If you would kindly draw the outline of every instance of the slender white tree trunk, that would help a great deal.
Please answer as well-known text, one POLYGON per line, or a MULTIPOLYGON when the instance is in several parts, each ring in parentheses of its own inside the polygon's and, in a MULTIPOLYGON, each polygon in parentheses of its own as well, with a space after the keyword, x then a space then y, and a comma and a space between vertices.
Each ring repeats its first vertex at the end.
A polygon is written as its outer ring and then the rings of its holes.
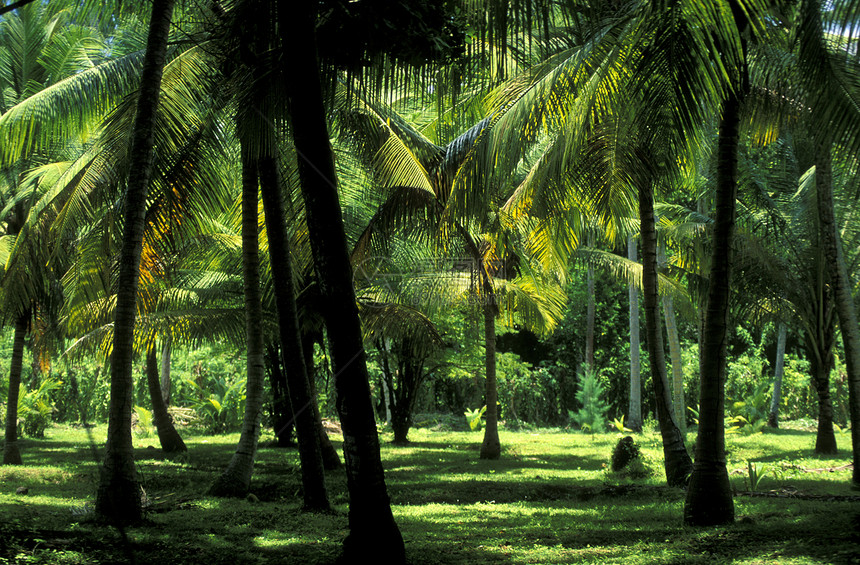
POLYGON ((787 329, 785 324, 780 321, 778 332, 778 337, 775 364, 773 394, 768 419, 768 425, 778 429, 779 413, 779 407, 781 400, 781 388, 784 371, 784 356, 787 334, 787 329))
MULTIPOLYGON (((674 308, 673 299, 665 294, 662 299, 672 371, 672 407, 673 415, 682 433, 686 438, 686 406, 684 390, 683 367, 681 357, 680 341, 674 308)), ((661 271, 665 269, 666 263, 665 249, 658 243, 658 263, 661 271)))

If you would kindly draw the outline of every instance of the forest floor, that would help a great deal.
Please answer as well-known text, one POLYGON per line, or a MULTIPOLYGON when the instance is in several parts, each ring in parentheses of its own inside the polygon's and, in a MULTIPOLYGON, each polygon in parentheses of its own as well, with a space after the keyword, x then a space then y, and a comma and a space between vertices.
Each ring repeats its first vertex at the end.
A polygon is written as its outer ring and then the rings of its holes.
MULTIPOLYGON (((650 477, 634 480, 611 475, 606 469, 619 434, 586 434, 561 430, 501 431, 502 457, 497 462, 477 459, 482 434, 415 429, 410 432, 411 446, 391 446, 389 433, 382 431, 382 453, 393 511, 405 539, 408 559, 412 564, 628 563, 693 564, 697 563, 780 564, 860 563, 860 492, 850 490, 850 435, 839 434, 840 453, 830 457, 813 457, 814 432, 786 428, 749 436, 727 436, 728 462, 735 498, 736 523, 727 527, 693 528, 682 525, 684 490, 663 486, 659 435, 652 431, 634 436, 654 471, 650 477), (764 475, 757 485, 749 485, 749 461, 764 475)), ((183 431, 189 452, 173 459, 163 456, 156 437, 135 437, 135 455, 147 505, 145 522, 119 531, 95 521, 92 510, 106 427, 83 429, 65 425, 49 428, 44 439, 20 441, 24 466, 0 466, 0 563, 88 564, 117 563, 195 564, 334 563, 347 530, 347 495, 344 471, 331 471, 327 477, 330 497, 337 511, 330 516, 300 513, 300 478, 297 450, 272 448, 264 435, 248 499, 223 500, 203 494, 232 456, 239 434, 211 436, 183 431)))

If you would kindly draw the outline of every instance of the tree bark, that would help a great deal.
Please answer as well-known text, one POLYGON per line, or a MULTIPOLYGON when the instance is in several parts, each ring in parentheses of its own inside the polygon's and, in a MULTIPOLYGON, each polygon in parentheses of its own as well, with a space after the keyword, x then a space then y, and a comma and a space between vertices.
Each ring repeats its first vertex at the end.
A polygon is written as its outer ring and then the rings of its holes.
POLYGON ((784 357, 787 335, 787 327, 785 323, 779 322, 774 374, 774 383, 771 404, 768 417, 768 426, 775 428, 779 428, 779 407, 781 400, 781 390, 784 371, 784 357))
POLYGON ((307 368, 308 377, 311 388, 311 393, 314 400, 312 404, 317 430, 320 440, 320 445, 323 459, 323 463, 325 470, 336 470, 342 467, 340 459, 337 452, 323 426, 321 414, 319 408, 317 388, 316 383, 316 368, 314 362, 314 341, 307 332, 302 334, 303 357, 307 368))
POLYGON ((700 395, 699 426, 695 454, 695 461, 684 508, 684 521, 689 525, 715 525, 732 523, 735 519, 732 492, 726 465, 724 418, 728 318, 732 259, 731 247, 734 230, 737 187, 737 160, 740 117, 740 101, 737 94, 731 93, 724 103, 717 149, 718 167, 713 244, 707 302, 700 352, 700 395))
POLYGON ((131 421, 133 387, 132 366, 134 351, 133 346, 139 271, 145 221, 146 201, 152 169, 155 122, 174 0, 153 0, 151 18, 143 64, 130 152, 130 166, 123 215, 123 233, 117 289, 111 370, 110 408, 105 458, 100 471, 100 480, 96 500, 96 513, 116 523, 137 522, 141 517, 140 489, 136 476, 132 446, 131 421))
POLYGON ((14 332, 12 355, 10 362, 10 370, 5 429, 5 439, 3 464, 20 465, 22 460, 18 446, 18 408, 25 341, 30 316, 29 311, 17 318, 14 332))
POLYGON ((303 511, 326 512, 331 511, 325 483, 325 476, 318 432, 312 406, 317 401, 311 392, 304 358, 295 299, 296 294, 288 238, 284 218, 278 163, 274 157, 267 156, 260 159, 261 190, 265 214, 270 262, 275 293, 282 357, 286 371, 290 399, 295 422, 301 465, 303 492, 303 511))
POLYGON ((645 315, 646 339, 656 403, 656 410, 663 444, 664 464, 667 481, 670 486, 681 486, 685 485, 692 470, 692 462, 686 450, 683 436, 672 414, 671 390, 668 380, 660 320, 660 304, 658 286, 657 253, 657 238, 653 202, 653 189, 651 183, 642 183, 639 188, 639 207, 641 231, 643 273, 642 274, 643 298, 645 315))
POLYGON ((674 416, 683 436, 687 434, 686 415, 686 406, 684 386, 684 380, 680 342, 672 297, 664 296, 662 300, 667 332, 672 369, 673 407, 674 416))
MULTIPOLYGON (((638 291, 634 283, 630 283, 628 288, 629 306, 630 359, 630 386, 627 425, 629 429, 638 432, 642 431, 642 413, 640 343, 639 308, 639 300, 638 291)), ((637 243, 633 235, 628 235, 628 259, 637 262, 637 243)))
POLYGON ((174 426, 170 416, 167 411, 167 406, 164 401, 160 384, 160 374, 155 343, 150 343, 147 349, 146 366, 146 374, 153 412, 153 418, 162 449, 165 453, 179 453, 186 452, 187 448, 174 426))
MULTIPOLYGON (((595 322, 595 312, 596 308, 595 301, 595 292, 594 269, 590 264, 587 268, 587 300, 586 323, 586 336, 585 357, 586 371, 591 372, 595 371, 594 362, 594 344, 595 322)), ((594 243, 593 235, 589 234, 588 239, 588 243, 589 247, 593 247, 594 243)))
POLYGON ((246 141, 240 135, 242 167, 242 248, 243 280, 245 307, 245 321, 247 341, 246 364, 247 379, 246 384, 246 398, 241 435, 236 450, 227 467, 209 489, 210 495, 226 497, 245 497, 249 490, 258 443, 263 405, 264 357, 264 343, 262 327, 260 322, 263 318, 259 265, 258 224, 258 183, 259 173, 256 160, 250 150, 246 141))
POLYGON ((480 459, 499 459, 501 451, 498 430, 499 411, 498 406, 498 388, 496 366, 496 340, 495 319, 496 309, 495 296, 490 281, 484 281, 485 292, 483 298, 483 304, 485 343, 485 378, 486 404, 484 436, 479 455, 480 459))
POLYGON ((402 537, 392 514, 386 487, 370 393, 365 354, 336 182, 333 156, 326 124, 314 35, 316 7, 310 3, 301 2, 279 10, 281 29, 289 58, 285 61, 290 79, 286 84, 290 101, 294 141, 299 157, 299 172, 315 269, 320 290, 322 309, 330 342, 338 407, 344 439, 344 450, 349 496, 349 534, 344 541, 344 562, 405 563, 405 549, 402 537))
POLYGON ((833 406, 830 391, 830 374, 833 368, 834 360, 832 349, 825 351, 820 361, 816 355, 810 359, 813 384, 817 393, 818 403, 818 418, 816 439, 814 452, 818 454, 836 454, 838 450, 833 425, 833 406))
POLYGON ((843 340, 846 362, 853 459, 852 482, 860 487, 860 329, 857 314, 835 218, 832 189, 832 176, 829 138, 820 145, 816 154, 816 187, 821 235, 826 261, 828 278, 831 285, 843 340))
POLYGON ((293 414, 289 396, 287 380, 282 367, 282 359, 279 345, 270 345, 266 352, 266 361, 273 401, 272 411, 273 431, 275 435, 277 447, 289 447, 297 445, 292 441, 295 419, 293 414))
POLYGON ((170 367, 172 347, 171 346, 171 339, 169 335, 165 339, 163 343, 160 370, 160 387, 163 400, 165 405, 169 406, 171 402, 171 376, 170 367))

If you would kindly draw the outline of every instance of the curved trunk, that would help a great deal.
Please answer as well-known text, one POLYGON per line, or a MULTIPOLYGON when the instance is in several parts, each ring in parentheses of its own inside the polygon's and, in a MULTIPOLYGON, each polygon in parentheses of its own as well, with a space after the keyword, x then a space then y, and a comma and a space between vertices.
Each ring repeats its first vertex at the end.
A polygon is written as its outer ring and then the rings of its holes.
POLYGON ((344 541, 344 562, 405 563, 405 546, 392 513, 385 483, 379 443, 371 399, 367 368, 337 187, 333 156, 327 128, 317 60, 314 30, 317 8, 310 3, 293 3, 278 11, 281 32, 287 51, 295 55, 285 61, 290 79, 286 83, 291 105, 292 132, 299 159, 299 172, 315 269, 320 290, 322 310, 330 342, 338 409, 342 427, 349 496, 349 534, 344 541))
POLYGON ((781 322, 779 324, 775 363, 774 376, 774 384, 771 404, 768 417, 768 426, 778 429, 779 415, 779 407, 781 400, 781 391, 784 368, 784 357, 787 335, 787 328, 785 324, 781 322))
POLYGON ((260 322, 263 318, 259 266, 258 225, 258 173, 256 161, 250 154, 246 143, 242 143, 241 151, 242 167, 242 255, 246 334, 247 338, 246 367, 247 376, 245 406, 241 433, 237 448, 227 467, 209 489, 209 493, 215 496, 234 497, 244 497, 248 494, 257 449, 263 403, 264 355, 263 330, 260 322))
POLYGON ((162 396, 160 381, 159 366, 155 344, 151 343, 147 349, 146 366, 146 377, 153 410, 153 419, 162 449, 165 453, 177 453, 186 452, 187 448, 174 426, 171 418, 167 411, 167 407, 162 396))
POLYGON ((131 427, 133 384, 132 372, 133 344, 139 271, 145 221, 146 201, 152 165, 155 120, 166 53, 167 41, 174 0, 153 0, 149 30, 141 77, 130 155, 130 166, 123 215, 123 232, 117 287, 111 368, 110 408, 105 458, 101 469, 96 501, 96 512, 114 522, 135 522, 141 519, 140 489, 136 476, 133 454, 131 427))
POLYGON ((833 289, 834 299, 842 335, 846 361, 853 459, 853 469, 852 480, 856 485, 860 485, 860 330, 855 304, 852 297, 851 282, 849 278, 835 219, 832 189, 832 175, 829 142, 821 145, 816 155, 816 185, 822 247, 827 260, 828 278, 833 289))
MULTIPOLYGON (((630 356, 631 361, 630 368, 630 385, 627 426, 634 431, 642 431, 641 386, 640 343, 639 308, 639 297, 635 284, 630 283, 628 288, 629 308, 630 356)), ((634 262, 637 261, 637 247, 635 239, 631 234, 628 238, 628 259, 634 262)))
POLYGON ((660 320, 660 305, 658 289, 657 256, 657 239, 653 203, 653 192, 651 184, 643 183, 639 188, 639 207, 641 230, 642 254, 642 280, 647 346, 656 403, 656 410, 663 444, 664 464, 667 482, 671 486, 681 486, 686 483, 692 470, 692 462, 686 450, 683 436, 673 416, 671 393, 668 380, 660 320))
POLYGON ((3 464, 21 465, 22 461, 17 443, 18 435, 18 408, 25 339, 29 322, 29 312, 18 317, 16 321, 10 369, 5 430, 5 440, 3 460, 3 464))
POLYGON ((266 223, 270 263, 275 294, 282 358, 286 372, 288 387, 298 442, 301 466, 303 491, 303 511, 331 511, 325 484, 325 475, 317 428, 312 407, 316 402, 310 387, 304 358, 295 299, 296 294, 288 238, 285 225, 278 164, 275 158, 266 156, 260 159, 261 190, 266 223))
POLYGON ((740 100, 736 94, 730 94, 725 102, 719 130, 716 202, 712 253, 705 319, 701 338, 700 361, 700 377, 699 426, 695 452, 695 461, 684 508, 684 521, 690 525, 714 525, 733 523, 734 511, 731 487, 726 466, 724 416, 728 319, 732 255, 731 246, 734 230, 737 187, 737 164, 740 100))

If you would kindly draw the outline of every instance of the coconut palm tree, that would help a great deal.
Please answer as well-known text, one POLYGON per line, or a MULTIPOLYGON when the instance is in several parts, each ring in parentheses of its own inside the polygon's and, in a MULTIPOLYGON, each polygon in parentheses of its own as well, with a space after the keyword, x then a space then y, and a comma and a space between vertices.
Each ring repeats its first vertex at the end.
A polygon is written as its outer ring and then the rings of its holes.
MULTIPOLYGON (((25 336, 30 327, 31 312, 42 310, 49 303, 50 287, 57 279, 55 269, 43 267, 51 247, 44 232, 33 232, 27 224, 28 216, 44 190, 33 174, 25 174, 25 170, 43 160, 57 156, 56 150, 46 150, 40 155, 21 156, 5 143, 2 152, 2 204, 3 240, 2 295, 4 318, 16 327, 7 406, 6 437, 3 463, 22 463, 17 446, 17 401, 25 336)), ((0 23, 0 114, 14 116, 19 105, 39 96, 54 85, 78 71, 81 66, 92 65, 100 60, 99 51, 105 41, 93 26, 71 21, 72 4, 56 3, 49 7, 42 4, 22 5, 0 23)), ((0 125, 5 135, 7 130, 0 125)))
POLYGON ((115 521, 122 522, 137 521, 141 516, 140 494, 135 472, 131 436, 133 331, 136 313, 137 292, 148 186, 152 168, 153 130, 166 54, 167 41, 174 0, 154 0, 147 45, 141 77, 133 139, 130 151, 131 163, 125 200, 123 245, 121 253, 111 371, 111 407, 106 450, 96 504, 97 513, 115 521))
POLYGON ((349 517, 350 533, 344 543, 344 557, 351 561, 361 556, 390 563, 405 562, 405 551, 402 537, 392 514, 385 484, 370 394, 366 363, 337 188, 337 180, 325 116, 315 40, 316 8, 303 3, 277 11, 284 47, 291 54, 285 68, 291 79, 287 83, 293 139, 300 159, 298 167, 316 273, 336 377, 335 384, 344 439, 344 449, 350 497, 349 517))
POLYGON ((845 351, 847 368, 854 468, 852 482, 860 485, 860 375, 860 329, 845 258, 836 224, 833 201, 831 151, 834 142, 843 144, 854 156, 860 144, 860 122, 855 109, 860 96, 857 80, 860 76, 855 49, 826 39, 826 29, 836 29, 845 34, 856 19, 857 7, 847 3, 838 3, 828 7, 839 25, 833 26, 822 17, 822 6, 817 0, 806 0, 801 5, 797 36, 800 76, 804 87, 811 93, 810 102, 813 123, 817 126, 815 140, 816 189, 823 251, 828 261, 828 278, 833 291, 845 351))

